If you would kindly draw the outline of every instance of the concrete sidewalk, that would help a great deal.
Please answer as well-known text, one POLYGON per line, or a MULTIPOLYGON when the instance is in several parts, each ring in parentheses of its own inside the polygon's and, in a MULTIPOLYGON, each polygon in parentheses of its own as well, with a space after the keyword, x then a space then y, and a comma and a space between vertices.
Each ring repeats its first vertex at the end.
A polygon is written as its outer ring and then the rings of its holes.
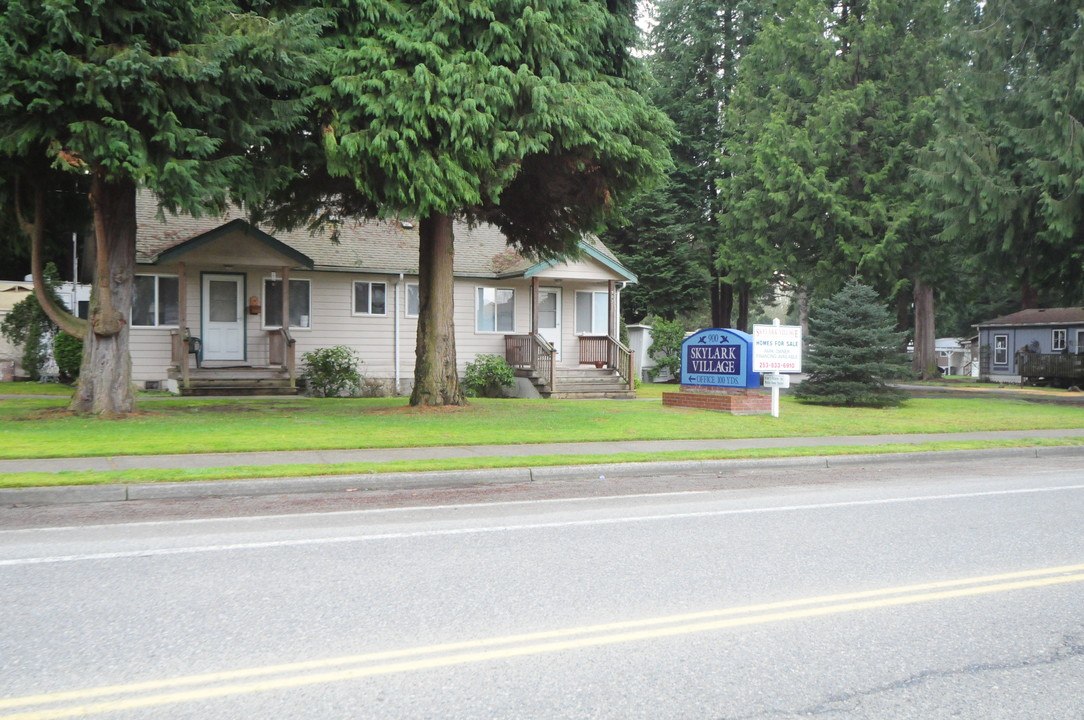
POLYGON ((1055 430, 969 432, 956 433, 814 437, 597 442, 505 445, 481 445, 375 449, 180 454, 166 455, 87 457, 19 460, 0 460, 0 473, 127 470, 132 469, 181 469, 308 464, 377 463, 407 460, 583 455, 609 455, 621 453, 654 453, 671 451, 734 450, 771 448, 892 445, 909 445, 932 442, 1058 438, 1084 438, 1084 428, 1055 430))
MULTIPOLYGON (((587 455, 679 451, 848 446, 909 445, 931 442, 1030 439, 1084 438, 1084 428, 1064 430, 970 432, 940 434, 748 439, 730 440, 643 441, 375 449, 101 457, 0 461, 0 474, 33 471, 155 469, 293 465, 297 464, 380 463, 401 460, 587 455)), ((343 491, 347 489, 379 489, 464 486, 557 479, 590 479, 600 476, 635 476, 721 472, 745 466, 872 463, 899 459, 899 454, 784 458, 768 460, 669 461, 575 466, 567 465, 460 471, 362 474, 201 482, 153 483, 0 489, 0 504, 45 504, 343 491)), ((1078 454, 1084 459, 1084 446, 1041 448, 1041 454, 1078 454)), ((964 454, 1031 453, 1040 454, 1037 449, 1010 449, 991 451, 968 451, 964 454)), ((946 453, 920 453, 907 456, 917 463, 946 453)))

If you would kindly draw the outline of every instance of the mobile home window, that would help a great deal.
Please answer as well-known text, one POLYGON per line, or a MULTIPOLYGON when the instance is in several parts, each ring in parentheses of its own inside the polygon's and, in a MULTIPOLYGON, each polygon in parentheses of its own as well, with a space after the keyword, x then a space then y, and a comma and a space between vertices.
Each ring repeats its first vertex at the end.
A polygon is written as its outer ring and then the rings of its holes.
POLYGON ((481 288, 477 288, 476 325, 477 332, 514 332, 514 290, 505 288, 481 288))
MULTIPOLYGON (((310 282, 306 280, 299 280, 291 279, 289 287, 289 326, 295 328, 311 328, 310 301, 310 282)), ((263 309, 264 327, 282 327, 282 280, 264 279, 264 302, 263 309)))
POLYGON ((132 304, 131 325, 137 327, 176 326, 179 320, 179 280, 177 276, 154 275, 136 275, 134 281, 134 294, 132 304))
POLYGON ((994 335, 994 365, 1008 365, 1008 335, 994 335))
POLYGON ((386 283, 366 282, 355 281, 353 285, 354 293, 354 307, 353 314, 358 315, 386 315, 386 283))
POLYGON ((1064 351, 1067 349, 1067 329, 1054 329, 1052 332, 1052 339, 1051 346, 1053 352, 1064 351))
POLYGON ((577 334, 600 335, 605 335, 609 333, 609 293, 605 291, 576 291, 576 330, 577 334))

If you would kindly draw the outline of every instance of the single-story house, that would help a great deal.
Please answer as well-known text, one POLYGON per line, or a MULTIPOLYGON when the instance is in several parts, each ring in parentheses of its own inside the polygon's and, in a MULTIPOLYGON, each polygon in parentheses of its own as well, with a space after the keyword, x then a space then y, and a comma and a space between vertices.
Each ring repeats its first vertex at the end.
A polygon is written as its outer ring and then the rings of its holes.
MULTIPOLYGON (((405 220, 346 220, 336 230, 279 232, 252 224, 239 212, 220 217, 160 216, 152 196, 142 193, 138 201, 137 264, 130 335, 133 381, 140 387, 190 391, 200 376, 223 378, 237 384, 245 371, 275 371, 293 378, 306 351, 337 345, 353 347, 362 358, 361 372, 370 382, 379 381, 389 393, 407 394, 412 386, 418 305, 418 233, 413 223, 405 220)), ((632 391, 631 358, 616 338, 621 287, 637 279, 597 238, 582 239, 579 257, 539 262, 528 260, 509 247, 496 226, 455 224, 454 301, 457 358, 460 371, 479 354, 503 355, 531 382, 517 386, 529 397, 535 386, 543 397, 560 392, 573 376, 598 375, 594 380, 609 382, 615 393, 632 391)))
POLYGON ((1081 366, 1084 359, 1084 307, 1024 310, 975 325, 978 332, 978 343, 980 358, 980 376, 985 379, 1006 382, 1017 382, 1042 379, 1059 382, 1070 380, 1079 384, 1082 377, 1081 366))

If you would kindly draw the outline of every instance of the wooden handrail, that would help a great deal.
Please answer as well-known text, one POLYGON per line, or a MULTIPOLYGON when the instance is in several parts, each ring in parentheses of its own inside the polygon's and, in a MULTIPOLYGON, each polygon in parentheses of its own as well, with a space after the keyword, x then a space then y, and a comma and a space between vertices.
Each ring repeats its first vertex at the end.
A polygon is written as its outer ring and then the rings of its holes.
POLYGON ((633 375, 633 352, 616 338, 605 335, 598 336, 580 336, 579 351, 579 363, 584 364, 597 364, 601 363, 610 368, 615 369, 626 383, 630 391, 635 389, 635 379, 633 375))
POLYGON ((269 336, 269 363, 281 365, 288 374, 291 387, 296 387, 296 352, 295 347, 296 341, 285 326, 268 330, 269 336))
POLYGON ((555 369, 555 361, 556 351, 546 339, 535 333, 523 335, 505 335, 505 359, 514 368, 527 369, 542 379, 551 392, 556 391, 555 382, 556 378, 555 369))

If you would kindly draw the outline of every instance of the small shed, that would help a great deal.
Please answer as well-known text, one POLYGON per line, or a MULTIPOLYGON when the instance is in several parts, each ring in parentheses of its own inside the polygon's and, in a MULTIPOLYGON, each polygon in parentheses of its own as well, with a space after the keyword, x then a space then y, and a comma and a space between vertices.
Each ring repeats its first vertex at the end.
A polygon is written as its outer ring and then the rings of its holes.
POLYGON ((977 324, 980 365, 980 378, 1005 382, 1045 382, 1051 384, 1079 384, 1084 376, 1084 307, 1071 307, 1024 310, 977 324))

